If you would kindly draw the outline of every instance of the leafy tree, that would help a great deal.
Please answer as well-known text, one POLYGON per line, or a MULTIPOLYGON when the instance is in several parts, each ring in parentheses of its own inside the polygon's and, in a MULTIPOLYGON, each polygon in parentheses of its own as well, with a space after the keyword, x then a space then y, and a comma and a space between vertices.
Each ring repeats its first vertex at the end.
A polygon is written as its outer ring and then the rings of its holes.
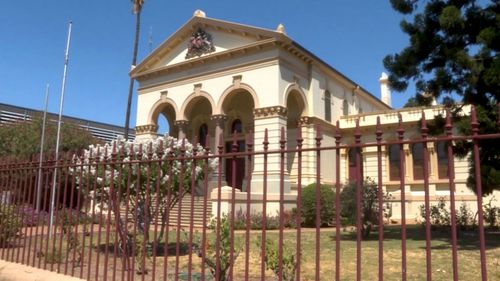
MULTIPOLYGON (((0 158, 9 157, 17 159, 26 159, 32 155, 40 152, 40 145, 42 126, 42 120, 36 117, 34 120, 2 125, 0 127, 0 158)), ((97 144, 102 142, 95 138, 89 132, 73 124, 67 123, 63 123, 61 129, 61 139, 60 148, 62 152, 73 151, 87 147, 91 144, 97 144)), ((57 126, 51 122, 47 122, 46 126, 45 137, 44 152, 55 151, 57 126)))
MULTIPOLYGON (((417 91, 414 98, 409 100, 407 106, 428 105, 432 99, 422 98, 431 95, 450 106, 456 118, 462 105, 472 104, 477 107, 480 133, 485 134, 497 131, 496 123, 498 119, 496 108, 500 95, 500 58, 498 54, 500 47, 500 2, 493 0, 487 1, 465 0, 431 0, 427 1, 409 0, 390 0, 393 8, 408 18, 413 15, 412 21, 401 20, 401 28, 410 38, 409 45, 399 53, 386 56, 383 64, 389 71, 389 81, 392 88, 397 91, 405 91, 410 83, 414 83, 417 91)), ((500 187, 500 147, 494 143, 498 140, 481 140, 480 146, 481 175, 483 191, 485 195, 500 187)), ((472 144, 463 142, 454 147, 455 153, 462 156, 470 155, 472 144)), ((457 120, 458 127, 462 133, 471 133, 470 120, 457 120)), ((468 186, 475 190, 474 170, 471 164, 468 186)))
MULTIPOLYGON (((131 0, 132 6, 132 11, 136 16, 135 34, 134 39, 133 52, 132 63, 132 67, 136 67, 137 59, 138 47, 140 31, 140 23, 142 8, 144 4, 144 0, 131 0)), ((128 139, 129 128, 130 116, 132 97, 134 84, 134 80, 131 76, 129 84, 128 98, 127 101, 126 116, 124 132, 124 139, 128 139)))

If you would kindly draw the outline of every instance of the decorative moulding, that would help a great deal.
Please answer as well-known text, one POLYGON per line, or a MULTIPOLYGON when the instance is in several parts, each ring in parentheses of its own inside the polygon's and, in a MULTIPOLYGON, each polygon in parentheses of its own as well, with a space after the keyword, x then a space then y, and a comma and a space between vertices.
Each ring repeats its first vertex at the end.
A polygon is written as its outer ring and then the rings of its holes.
POLYGON ((281 116, 282 117, 286 117, 287 112, 287 108, 286 108, 282 106, 270 106, 272 107, 267 107, 254 109, 254 118, 265 118, 281 116))

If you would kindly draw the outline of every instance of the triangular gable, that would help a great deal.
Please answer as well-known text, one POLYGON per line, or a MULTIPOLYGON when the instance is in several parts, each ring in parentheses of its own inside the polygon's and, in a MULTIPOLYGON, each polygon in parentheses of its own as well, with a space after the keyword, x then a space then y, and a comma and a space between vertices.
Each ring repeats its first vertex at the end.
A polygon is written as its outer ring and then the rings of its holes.
POLYGON ((131 71, 131 76, 138 76, 143 72, 189 61, 200 57, 207 56, 257 43, 260 41, 273 38, 282 38, 283 34, 275 31, 243 25, 225 21, 198 16, 194 16, 185 24, 160 45, 131 71), (201 54, 192 54, 188 55, 188 47, 191 40, 195 37, 199 35, 199 31, 207 35, 213 44, 213 49, 201 54))

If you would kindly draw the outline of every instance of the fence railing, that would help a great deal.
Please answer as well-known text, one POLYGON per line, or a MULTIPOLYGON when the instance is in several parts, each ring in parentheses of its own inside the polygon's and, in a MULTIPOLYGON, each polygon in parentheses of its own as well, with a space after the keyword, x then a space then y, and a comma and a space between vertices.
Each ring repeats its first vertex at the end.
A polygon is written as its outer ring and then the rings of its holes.
MULTIPOLYGON (((337 124, 332 145, 324 145, 321 130, 317 127, 313 146, 304 146, 302 129, 298 129, 293 148, 288 147, 284 128, 280 133, 278 149, 269 149, 269 132, 265 131, 261 150, 256 151, 253 134, 248 134, 243 151, 235 137, 229 152, 221 145, 214 151, 169 138, 151 144, 135 145, 120 143, 108 147, 94 148, 78 154, 68 154, 58 159, 44 159, 40 174, 39 161, 0 161, 0 259, 58 272, 89 280, 365 280, 431 280, 486 279, 499 277, 498 265, 491 261, 500 255, 500 234, 484 225, 484 208, 496 210, 492 205, 483 204, 480 162, 481 140, 499 140, 500 133, 480 134, 474 108, 471 114, 471 136, 455 135, 451 118, 447 115, 443 133, 438 136, 429 136, 425 115, 421 121, 419 138, 407 139, 401 118, 395 131, 397 138, 389 141, 384 138, 384 127, 378 121, 372 132, 362 134, 359 122, 354 129, 351 145, 344 143, 343 131, 337 124), (454 145, 457 141, 472 144, 471 163, 475 176, 477 217, 464 205, 457 211, 454 145), (423 163, 421 187, 423 191, 422 225, 408 220, 409 203, 406 176, 407 145, 421 144, 423 163), (429 178, 430 146, 437 142, 446 142, 447 187, 446 202, 440 207, 432 203, 429 178), (397 145, 399 172, 398 188, 389 195, 387 187, 389 176, 386 147, 397 145), (326 171, 335 179, 331 186, 320 184, 326 176, 321 166, 326 152, 334 152, 334 169, 326 171), (366 148, 373 148, 376 171, 371 180, 364 181, 363 163, 367 161, 366 148), (305 155, 315 163, 314 184, 307 189, 303 169, 305 155), (355 151, 351 160, 354 168, 348 169, 349 161, 341 159, 351 149, 355 151), (278 179, 270 167, 269 158, 278 161, 278 179), (397 221, 391 220, 396 204, 400 205, 397 221), (293 173, 286 164, 294 158, 293 173), (365 142, 362 137, 373 136, 375 141, 365 142), (352 183, 345 183, 340 180, 349 177, 350 172, 352 183), (242 177, 240 189, 223 186, 237 186, 242 177), (54 197, 53 222, 50 217, 54 197), (296 181, 290 183, 291 173, 296 181)), ((489 227, 495 227, 495 222, 487 213, 489 227)))

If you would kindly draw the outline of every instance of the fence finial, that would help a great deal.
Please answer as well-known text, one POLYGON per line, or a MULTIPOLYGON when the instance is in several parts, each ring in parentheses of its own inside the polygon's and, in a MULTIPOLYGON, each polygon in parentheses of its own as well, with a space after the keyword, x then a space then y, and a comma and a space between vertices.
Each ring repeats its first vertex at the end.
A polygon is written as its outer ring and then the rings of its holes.
POLYGON ((208 151, 210 150, 210 135, 207 131, 207 134, 205 138, 205 143, 203 144, 205 149, 208 151))
POLYGON ((342 137, 340 125, 340 123, 338 119, 336 122, 335 136, 337 147, 340 143, 340 141, 342 137))
POLYGON ((381 142, 382 141, 382 137, 383 133, 381 126, 380 116, 377 116, 376 123, 376 138, 377 142, 381 142))
POLYGON ((361 139, 361 131, 360 127, 359 118, 357 118, 355 122, 355 130, 354 135, 356 144, 357 143, 359 143, 361 139))
POLYGON ((421 134, 423 139, 427 138, 429 129, 428 130, 426 116, 424 111, 422 111, 421 124, 421 134))
POLYGON ((285 128, 283 127, 281 127, 280 134, 280 148, 282 151, 285 147, 286 142, 285 135, 285 128))
POLYGON ((447 108, 446 111, 445 128, 446 135, 451 136, 452 134, 452 126, 451 113, 449 108, 447 108))
POLYGON ((474 105, 471 105, 471 123, 472 131, 473 135, 476 135, 479 131, 479 124, 477 118, 476 109, 474 105))
POLYGON ((320 124, 317 124, 316 127, 316 136, 315 138, 317 147, 318 146, 320 146, 322 138, 321 132, 321 128, 320 124))
POLYGON ((268 148, 269 143, 268 138, 268 130, 266 127, 264 134, 264 139, 263 144, 264 146, 264 150, 267 150, 268 148))

